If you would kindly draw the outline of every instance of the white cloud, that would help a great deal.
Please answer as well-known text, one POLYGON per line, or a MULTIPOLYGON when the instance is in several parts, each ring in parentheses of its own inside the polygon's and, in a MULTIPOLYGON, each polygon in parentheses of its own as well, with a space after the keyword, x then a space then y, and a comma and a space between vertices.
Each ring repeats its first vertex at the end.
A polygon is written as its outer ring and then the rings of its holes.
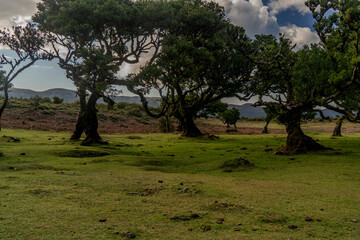
POLYGON ((271 9, 271 14, 274 15, 275 15, 282 11, 290 9, 294 9, 298 11, 303 14, 310 13, 309 9, 305 6, 305 0, 271 0, 270 4, 269 2, 269 6, 271 9))
POLYGON ((0 0, 0 27, 9 27, 13 25, 13 20, 15 17, 15 20, 19 20, 24 16, 29 16, 33 15, 36 11, 36 3, 40 1, 38 0, 0 0))
POLYGON ((247 0, 249 1, 241 0, 219 0, 219 4, 225 7, 226 15, 234 24, 244 27, 248 35, 252 37, 257 34, 272 34, 276 35, 278 33, 279 29, 275 15, 269 14, 269 8, 263 5, 262 0, 247 0))
POLYGON ((287 26, 280 27, 280 32, 285 34, 285 37, 289 38, 294 42, 292 43, 296 43, 298 48, 303 46, 304 45, 309 45, 313 43, 318 43, 319 39, 318 35, 314 32, 312 32, 310 28, 304 27, 299 27, 293 24, 291 24, 287 26))
POLYGON ((32 66, 31 67, 31 68, 35 68, 48 69, 52 69, 55 67, 51 66, 38 65, 34 65, 32 66))

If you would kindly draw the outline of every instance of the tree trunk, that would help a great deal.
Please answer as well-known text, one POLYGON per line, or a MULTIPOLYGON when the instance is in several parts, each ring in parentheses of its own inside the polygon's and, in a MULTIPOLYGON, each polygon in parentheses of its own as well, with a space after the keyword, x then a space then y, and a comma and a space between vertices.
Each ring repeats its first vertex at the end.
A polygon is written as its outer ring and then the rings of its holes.
POLYGON ((279 151, 286 154, 292 154, 305 153, 310 151, 314 151, 325 150, 326 148, 314 140, 310 137, 304 134, 301 128, 300 124, 300 120, 291 121, 286 124, 285 123, 287 134, 288 134, 287 139, 286 145, 280 148, 279 151))
POLYGON ((8 86, 5 82, 4 89, 4 100, 2 106, 0 108, 0 131, 2 130, 2 126, 1 119, 3 113, 8 103, 9 98, 8 93, 8 86))
POLYGON ((183 131, 182 136, 189 137, 197 137, 203 135, 199 129, 197 127, 195 123, 192 115, 190 114, 185 114, 185 116, 183 120, 183 131))
POLYGON ((341 130, 342 124, 345 118, 344 114, 343 116, 338 119, 336 123, 336 125, 333 132, 332 136, 337 137, 335 136, 340 137, 342 136, 341 134, 341 130))
POLYGON ((263 129, 262 134, 268 134, 269 133, 268 130, 268 126, 270 122, 268 121, 267 120, 266 124, 263 129))
POLYGON ((82 134, 84 131, 84 114, 86 107, 86 90, 82 89, 79 89, 78 92, 80 104, 80 109, 74 132, 70 139, 71 140, 78 140, 81 138, 82 134))
POLYGON ((87 137, 83 140, 82 145, 90 145, 96 143, 98 143, 103 144, 107 142, 103 142, 99 134, 98 133, 98 121, 97 116, 96 101, 101 97, 96 94, 92 93, 88 101, 83 115, 84 127, 84 131, 87 137))

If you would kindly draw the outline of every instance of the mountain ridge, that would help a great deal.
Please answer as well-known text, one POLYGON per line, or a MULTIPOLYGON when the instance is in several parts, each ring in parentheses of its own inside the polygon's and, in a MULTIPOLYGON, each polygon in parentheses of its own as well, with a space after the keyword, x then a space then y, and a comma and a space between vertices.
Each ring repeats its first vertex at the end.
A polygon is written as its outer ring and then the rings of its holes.
MULTIPOLYGON (((9 91, 9 97, 22 98, 29 99, 37 95, 43 98, 48 96, 51 100, 55 96, 63 98, 65 103, 71 103, 77 101, 79 98, 76 93, 76 91, 62 88, 55 88, 43 91, 35 91, 30 89, 12 88, 9 91)), ((250 118, 261 118, 266 116, 265 112, 261 106, 255 107, 250 103, 246 103, 241 105, 229 104, 229 108, 235 108, 240 111, 241 117, 250 118)), ((140 98, 137 96, 115 96, 113 101, 117 102, 136 103, 141 104, 140 98)), ((160 98, 156 97, 148 97, 149 106, 154 107, 158 107, 160 103, 160 98)), ((326 117, 334 117, 340 114, 330 110, 324 108, 323 112, 326 117)), ((99 99, 98 103, 104 103, 103 99, 99 99)), ((316 117, 321 117, 318 113, 316 117)))

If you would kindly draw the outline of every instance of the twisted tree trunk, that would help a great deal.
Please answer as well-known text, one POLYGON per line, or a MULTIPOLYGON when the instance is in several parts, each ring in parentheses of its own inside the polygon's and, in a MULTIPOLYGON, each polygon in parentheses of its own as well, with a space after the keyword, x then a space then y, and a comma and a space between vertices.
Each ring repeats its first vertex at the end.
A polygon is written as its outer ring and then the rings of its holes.
POLYGON ((82 145, 90 145, 96 143, 97 143, 103 144, 107 142, 102 141, 102 139, 98 133, 98 122, 96 104, 97 100, 101 97, 98 95, 93 93, 88 100, 85 110, 83 114, 84 130, 86 136, 87 137, 83 140, 82 145))
POLYGON ((288 135, 287 138, 286 145, 280 148, 279 151, 286 154, 292 154, 305 153, 310 151, 314 151, 325 150, 326 148, 310 137, 304 134, 304 132, 302 131, 300 123, 301 123, 300 118, 296 119, 290 119, 286 122, 285 127, 286 125, 286 131, 288 135))
POLYGON ((338 119, 336 123, 336 125, 333 132, 332 136, 336 137, 340 137, 342 136, 341 134, 341 130, 342 124, 345 119, 345 116, 344 115, 338 119))
POLYGON ((197 137, 203 135, 196 125, 194 121, 193 115, 192 115, 189 113, 185 113, 184 116, 182 123, 182 127, 183 127, 182 131, 182 135, 186 137, 197 137))
POLYGON ((262 134, 268 134, 269 133, 268 130, 268 126, 270 122, 271 121, 266 121, 266 124, 263 129, 262 134))
POLYGON ((8 88, 9 88, 7 83, 5 83, 4 88, 4 100, 2 106, 0 108, 0 132, 2 128, 1 118, 4 111, 8 103, 9 98, 8 93, 8 88))
POLYGON ((86 90, 84 89, 79 89, 78 92, 80 104, 80 109, 74 132, 70 139, 73 140, 79 140, 81 137, 85 127, 84 122, 84 114, 86 107, 86 90))

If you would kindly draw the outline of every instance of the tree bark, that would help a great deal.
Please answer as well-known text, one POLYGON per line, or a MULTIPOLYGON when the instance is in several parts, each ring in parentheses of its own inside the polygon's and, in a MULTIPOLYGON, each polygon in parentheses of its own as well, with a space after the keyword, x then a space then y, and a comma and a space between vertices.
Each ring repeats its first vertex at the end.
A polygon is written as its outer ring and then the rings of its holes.
POLYGON ((268 134, 269 133, 268 130, 268 126, 270 122, 268 121, 267 120, 266 124, 263 129, 262 134, 268 134))
POLYGON ((84 131, 86 136, 87 137, 83 140, 82 145, 90 145, 96 143, 104 144, 105 142, 103 141, 98 133, 98 122, 96 104, 97 100, 101 97, 96 94, 93 93, 88 100, 83 116, 84 127, 84 131))
POLYGON ((0 131, 2 130, 2 126, 1 119, 3 113, 8 103, 9 98, 8 93, 8 86, 5 82, 4 89, 4 100, 2 106, 0 108, 0 131))
POLYGON ((285 124, 287 133, 288 134, 287 138, 286 145, 277 150, 285 154, 293 154, 306 153, 310 151, 314 151, 325 150, 326 148, 310 137, 304 134, 301 128, 300 124, 300 120, 301 119, 297 120, 290 121, 285 124))
POLYGON ((341 131, 342 124, 345 119, 345 116, 344 115, 338 119, 336 123, 336 125, 333 132, 332 136, 336 137, 340 137, 342 136, 341 131))
POLYGON ((81 137, 85 127, 84 124, 84 114, 86 107, 86 90, 82 89, 78 89, 78 92, 80 104, 80 109, 74 132, 70 139, 71 140, 79 140, 81 137))
POLYGON ((194 119, 192 115, 187 113, 186 112, 183 121, 183 131, 182 136, 189 137, 197 137, 203 135, 196 125, 194 121, 194 119))

